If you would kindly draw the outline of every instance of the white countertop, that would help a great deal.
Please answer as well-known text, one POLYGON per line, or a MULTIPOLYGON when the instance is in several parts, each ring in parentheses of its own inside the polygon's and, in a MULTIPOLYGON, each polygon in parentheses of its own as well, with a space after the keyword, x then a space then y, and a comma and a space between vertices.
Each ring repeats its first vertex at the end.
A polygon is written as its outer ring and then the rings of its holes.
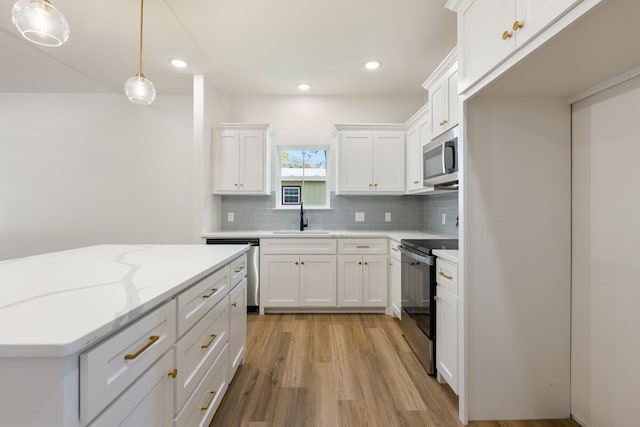
POLYGON ((0 357, 58 357, 76 353, 135 319, 246 251, 250 247, 238 245, 99 245, 0 262, 0 357))
POLYGON ((454 263, 458 265, 459 263, 459 250, 433 250, 432 252, 434 256, 440 257, 444 259, 454 263))
POLYGON ((329 230, 327 234, 324 230, 306 230, 303 232, 296 232, 294 229, 292 234, 278 234, 278 232, 273 230, 248 230, 244 231, 208 232, 202 234, 202 238, 299 238, 303 237, 310 238, 379 238, 389 238, 399 241, 403 239, 435 239, 452 238, 452 237, 418 231, 395 230, 379 231, 359 231, 337 230, 329 230), (325 234, 317 234, 321 232, 325 234))

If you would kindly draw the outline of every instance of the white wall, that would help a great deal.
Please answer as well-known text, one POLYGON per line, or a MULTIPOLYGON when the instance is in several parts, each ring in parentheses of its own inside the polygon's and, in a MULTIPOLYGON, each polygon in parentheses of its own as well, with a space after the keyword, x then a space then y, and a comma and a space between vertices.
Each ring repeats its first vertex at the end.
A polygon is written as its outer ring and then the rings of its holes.
POLYGON ((640 180, 640 119, 640 78, 636 78, 573 105, 573 173, 572 338, 572 414, 587 425, 594 427, 624 427, 638 424, 638 385, 640 381, 640 309, 640 264, 638 259, 640 238, 640 194, 638 187, 640 180))
POLYGON ((466 105, 466 133, 464 155, 464 230, 463 234, 464 284, 467 312, 466 325, 466 394, 469 420, 550 418, 567 418, 570 413, 570 198, 571 139, 570 130, 570 108, 564 99, 546 98, 472 98, 466 105))
POLYGON ((162 95, 149 107, 131 104, 123 95, 109 94, 0 94, 0 259, 4 259, 100 243, 191 243, 193 217, 192 208, 193 136, 192 97, 162 95))
POLYGON ((341 123, 405 123, 424 103, 424 96, 381 96, 373 97, 319 96, 304 96, 234 96, 230 98, 230 111, 229 122, 271 123, 275 132, 272 156, 275 152, 276 145, 330 145, 330 167, 335 164, 335 143, 332 134, 334 124, 341 123))

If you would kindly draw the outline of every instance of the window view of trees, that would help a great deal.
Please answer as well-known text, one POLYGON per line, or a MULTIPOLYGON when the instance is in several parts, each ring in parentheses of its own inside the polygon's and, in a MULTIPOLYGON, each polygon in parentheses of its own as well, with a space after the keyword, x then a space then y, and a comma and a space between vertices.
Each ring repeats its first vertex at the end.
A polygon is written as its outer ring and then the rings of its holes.
MULTIPOLYGON (((324 207, 328 205, 327 164, 327 151, 325 147, 304 148, 306 149, 279 147, 279 168, 278 185, 280 190, 282 187, 301 187, 302 199, 306 207, 324 207)), ((288 199, 284 201, 284 193, 280 191, 281 197, 279 201, 279 205, 289 205, 293 203, 288 199)))

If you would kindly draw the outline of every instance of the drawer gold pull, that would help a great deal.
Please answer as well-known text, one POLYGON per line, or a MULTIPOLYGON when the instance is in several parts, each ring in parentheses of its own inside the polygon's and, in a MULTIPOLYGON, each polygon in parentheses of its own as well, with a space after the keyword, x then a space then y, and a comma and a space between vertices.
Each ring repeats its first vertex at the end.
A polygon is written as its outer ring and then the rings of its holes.
POLYGON ((370 245, 357 245, 356 248, 361 249, 371 248, 370 247, 370 245))
POLYGON ((238 267, 240 268, 236 268, 234 271, 237 273, 238 273, 244 270, 244 267, 238 267))
POLYGON ((168 375, 169 376, 170 376, 175 379, 177 376, 178 370, 175 368, 169 372, 168 375))
POLYGON ((297 261, 296 260, 295 265, 299 265, 299 262, 297 261))
POLYGON ((396 252, 400 252, 399 251, 396 247, 392 247, 391 249, 396 252))
POLYGON ((230 305, 235 308, 236 306, 237 308, 237 302, 234 302, 230 305))
POLYGON ((362 262, 360 261, 357 263, 360 265, 362 265, 362 262))
POLYGON ((303 265, 304 265, 304 261, 301 261, 300 264, 303 265))
POLYGON ((419 182, 421 181, 415 181, 412 183, 417 184, 421 183, 419 182))
POLYGON ((514 31, 516 31, 524 27, 524 23, 519 21, 515 21, 512 28, 513 28, 514 31))
POLYGON ((217 292, 218 289, 216 288, 212 288, 211 291, 211 293, 202 295, 202 298, 206 298, 205 299, 210 297, 217 292))
POLYGON ((507 40, 511 38, 512 37, 512 33, 509 31, 504 31, 502 35, 502 39, 505 40, 507 40))
POLYGON ((449 280, 452 280, 453 278, 453 276, 450 276, 441 271, 440 270, 439 275, 449 280))
POLYGON ((209 392, 211 395, 211 397, 207 405, 203 407, 199 408, 204 411, 208 410, 210 406, 214 399, 216 391, 210 391, 209 392))
POLYGON ((368 262, 364 262, 364 265, 368 265, 368 262))
POLYGON ((212 334, 211 336, 210 334, 210 340, 207 344, 203 345, 201 345, 201 349, 205 349, 209 347, 217 337, 217 335, 216 334, 212 334))
POLYGON ((148 342, 134 353, 130 354, 125 354, 124 357, 125 360, 131 360, 135 359, 159 339, 159 336, 150 336, 148 342))

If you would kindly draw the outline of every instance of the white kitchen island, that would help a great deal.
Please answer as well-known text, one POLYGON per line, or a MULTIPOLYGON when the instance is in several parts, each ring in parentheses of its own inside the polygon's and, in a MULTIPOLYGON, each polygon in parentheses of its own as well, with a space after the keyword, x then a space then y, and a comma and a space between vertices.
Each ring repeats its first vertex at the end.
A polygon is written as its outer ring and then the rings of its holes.
POLYGON ((245 280, 247 246, 231 245, 100 245, 0 262, 0 424, 14 427, 29 426, 140 425, 194 425, 194 414, 204 422, 212 417, 233 375, 230 360, 243 357, 246 337, 246 308, 240 319, 232 311, 244 308, 241 296, 245 280), (237 350, 238 354, 229 354, 229 348, 237 350), (239 332, 235 338, 229 330, 239 332), (230 326, 230 317, 237 323, 230 326))

